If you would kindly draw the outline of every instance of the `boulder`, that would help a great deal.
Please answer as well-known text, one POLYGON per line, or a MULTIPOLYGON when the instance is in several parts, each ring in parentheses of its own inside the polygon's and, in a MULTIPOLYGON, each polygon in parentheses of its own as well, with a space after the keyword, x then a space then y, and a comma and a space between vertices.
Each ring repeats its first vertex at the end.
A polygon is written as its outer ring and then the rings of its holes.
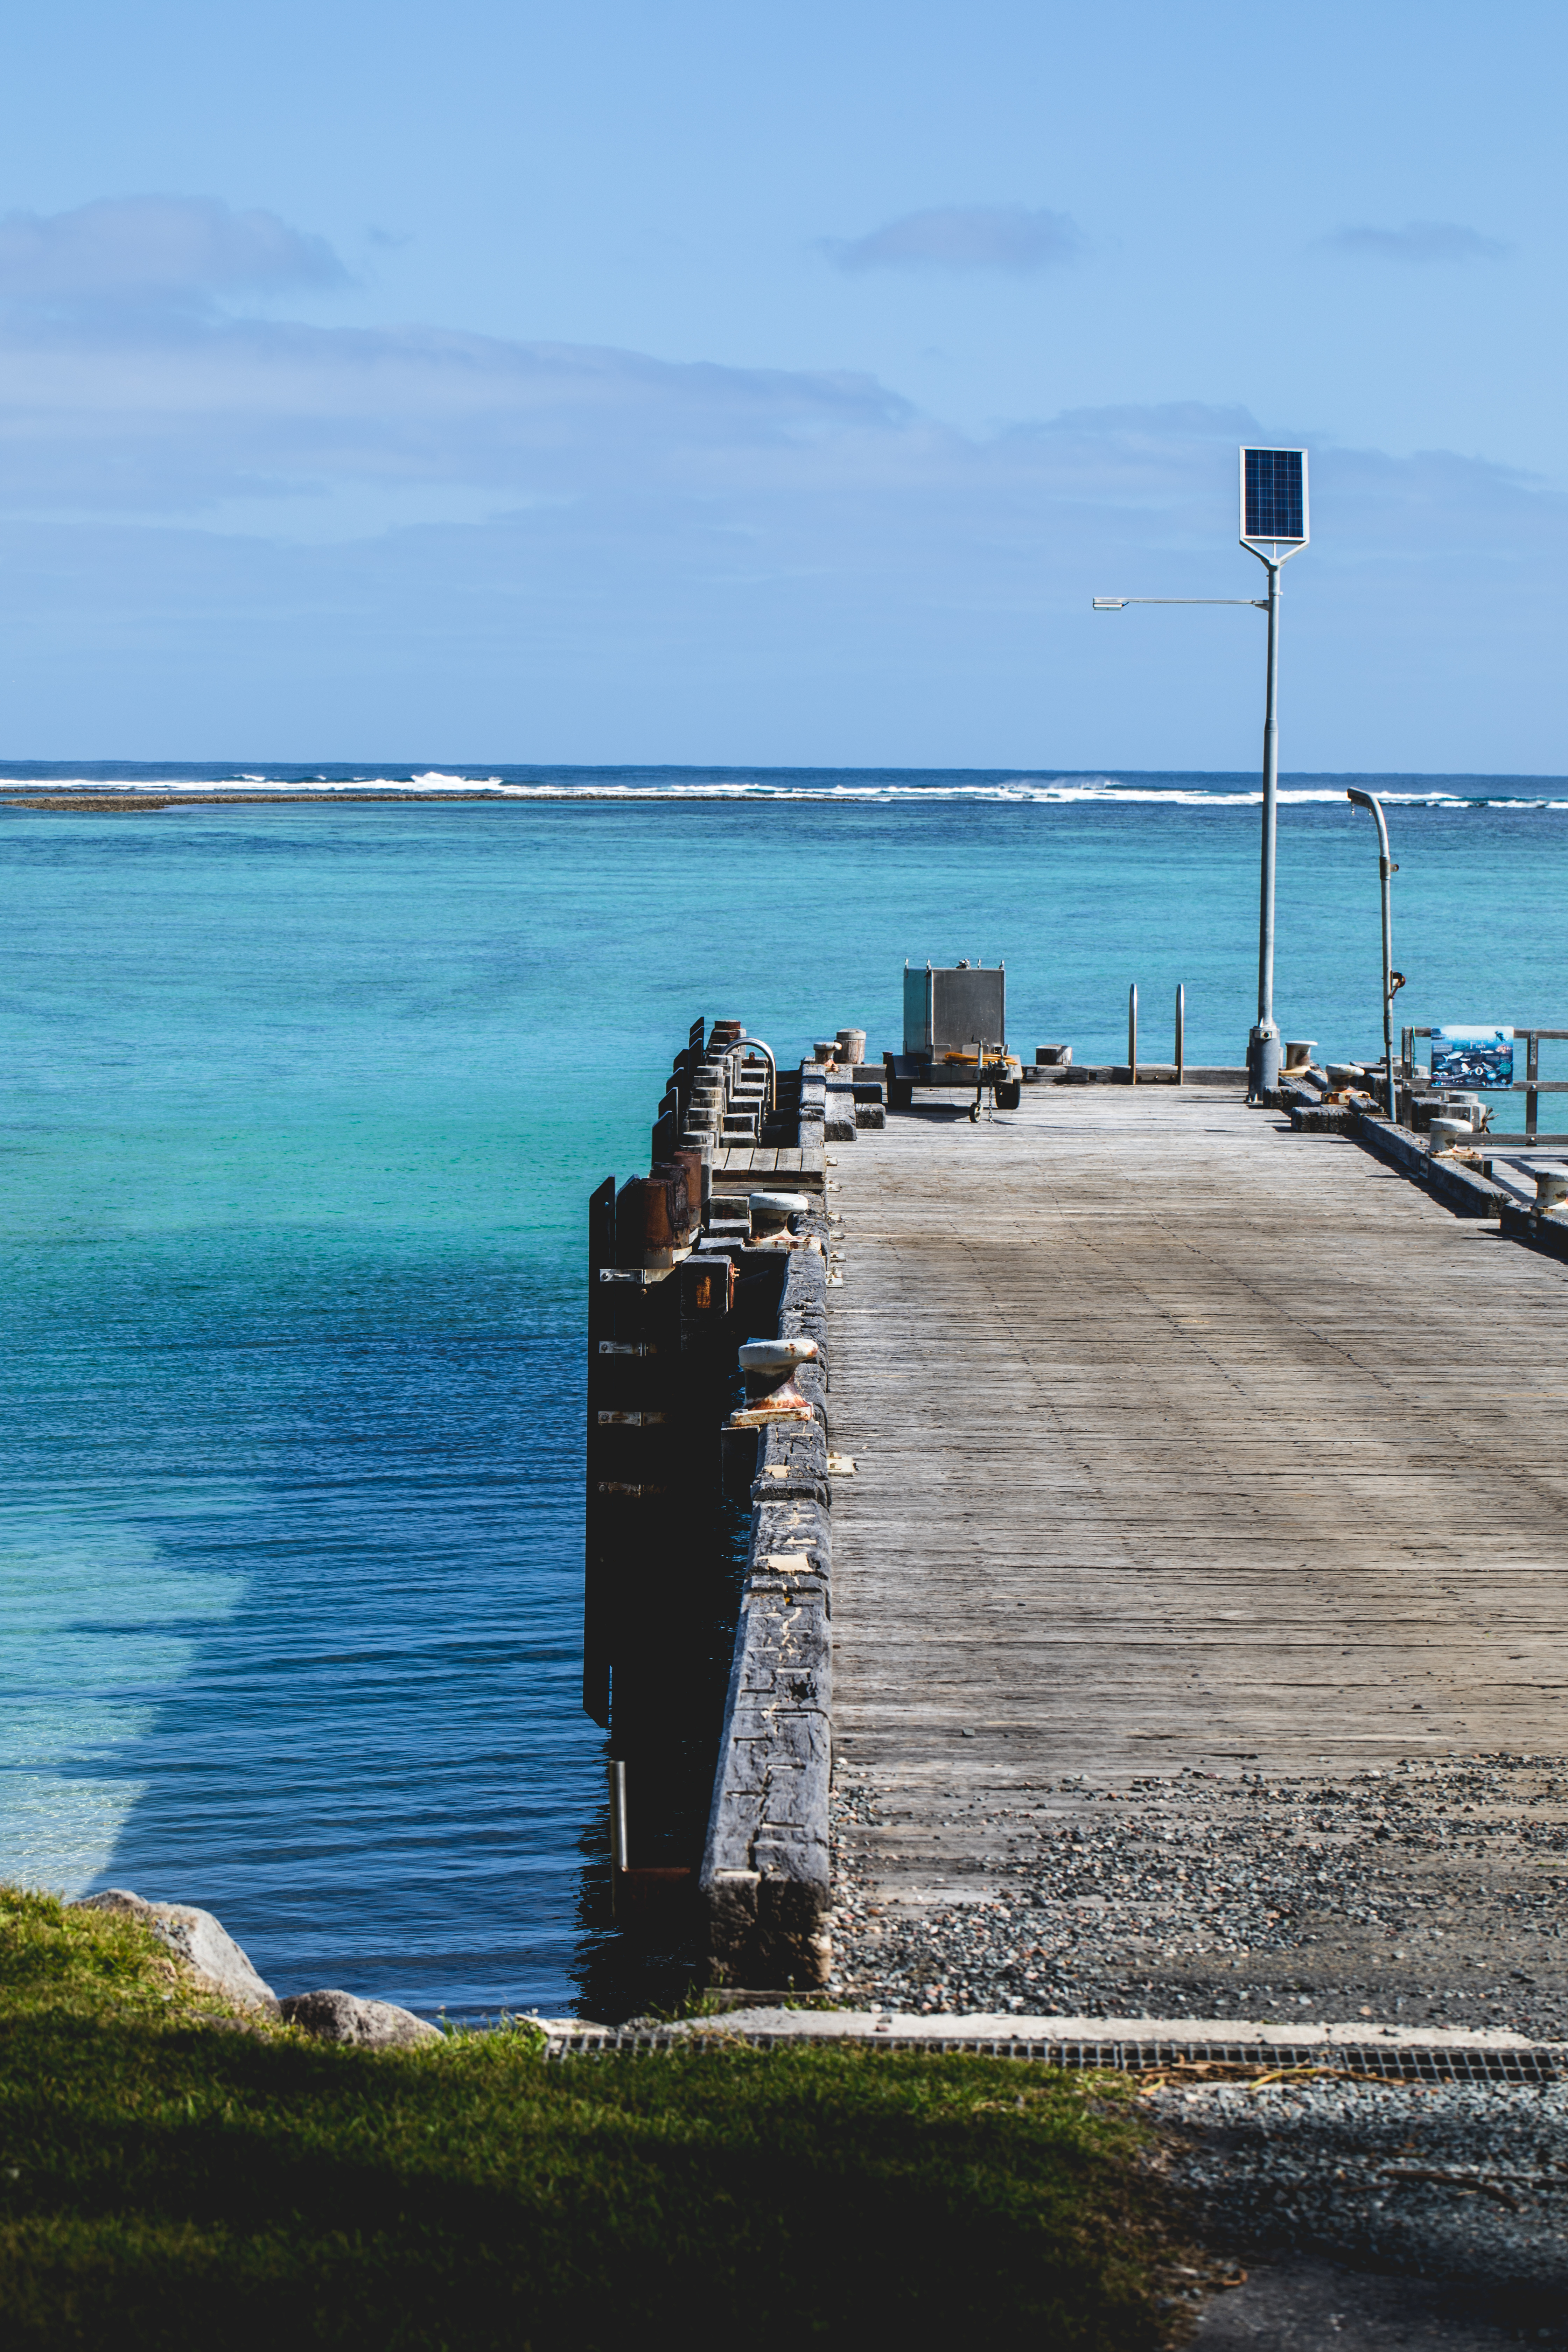
POLYGON ((405 2009, 381 2000, 359 1998, 341 1990, 321 1990, 285 2000, 279 2006, 282 2018, 315 2038, 334 2043, 377 2049, 404 2047, 443 2039, 438 2028, 405 2009))
POLYGON ((143 1921, 195 1975, 205 1989, 216 1992, 237 2004, 278 2014, 279 2001, 243 1951, 211 1913, 192 1906, 149 1901, 128 1890, 108 1889, 70 1906, 129 1915, 143 1921))

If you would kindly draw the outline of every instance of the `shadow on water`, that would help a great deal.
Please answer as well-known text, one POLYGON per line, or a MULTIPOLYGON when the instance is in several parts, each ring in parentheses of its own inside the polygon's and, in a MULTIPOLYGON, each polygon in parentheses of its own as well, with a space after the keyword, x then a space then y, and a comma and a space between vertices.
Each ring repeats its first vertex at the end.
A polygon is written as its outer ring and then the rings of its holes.
POLYGON ((68 1327, 81 1286, 67 1284, 38 1334, 14 1412, 33 1433, 13 1455, 19 1487, 44 1490, 24 1530, 14 1505, 0 1532, 25 1544, 50 1643, 40 1653, 26 1747, 61 1773, 64 1796, 119 1806, 113 1835, 32 1874, 51 1884, 116 1884, 212 1908, 283 1993, 330 1984, 426 2009, 560 2008, 570 1977, 576 1839, 562 1832, 594 1783, 595 1731, 578 1713, 582 1364, 570 1299, 498 1251, 393 1249, 377 1241, 179 1236, 94 1254, 98 1332, 114 1309, 113 1346, 99 1337, 89 1385, 68 1327), (68 1513, 59 1456, 74 1474, 68 1513))
POLYGON ((640 1616, 635 1674, 623 1672, 613 1737, 604 1742, 606 1798, 583 1828, 577 1913, 579 1937, 574 1972, 579 2016, 613 2024, 647 2012, 677 2009, 702 1986, 703 1957, 697 1885, 710 1804, 751 1527, 750 1495, 724 1494, 715 1475, 710 1490, 685 1520, 679 1559, 650 1565, 649 1576, 665 1601, 679 1596, 682 1605, 640 1616), (631 1875, 612 1882, 607 1775, 612 1751, 626 1760, 631 1875), (641 1872, 685 1872, 683 1877, 638 1876, 641 1872))

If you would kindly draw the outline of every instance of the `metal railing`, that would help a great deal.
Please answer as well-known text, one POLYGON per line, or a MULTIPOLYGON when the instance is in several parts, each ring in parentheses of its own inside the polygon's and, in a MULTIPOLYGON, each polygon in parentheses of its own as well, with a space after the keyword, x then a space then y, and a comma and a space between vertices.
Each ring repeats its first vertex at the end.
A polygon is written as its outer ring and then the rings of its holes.
MULTIPOLYGON (((1540 1047, 1542 1041, 1568 1041, 1568 1029, 1513 1024, 1515 1045, 1522 1038, 1526 1045, 1525 1077, 1504 1087, 1476 1086, 1471 1092, 1523 1094, 1525 1097, 1525 1141, 1534 1143, 1539 1130, 1539 1097, 1542 1093, 1568 1092, 1568 1080, 1543 1079, 1540 1076, 1540 1047)), ((1430 1074, 1420 1069, 1415 1060, 1415 1041, 1418 1038, 1430 1039, 1435 1033, 1431 1026, 1405 1026, 1402 1032, 1402 1061, 1404 1084, 1413 1088, 1418 1076, 1430 1074)))
MULTIPOLYGON (((1174 1030, 1174 1065, 1175 1083, 1179 1087, 1184 1083, 1184 984, 1178 984, 1175 994, 1174 1030)), ((1138 1082, 1138 991, 1136 982, 1129 987, 1128 1012, 1128 1065, 1131 1084, 1136 1086, 1138 1082)))

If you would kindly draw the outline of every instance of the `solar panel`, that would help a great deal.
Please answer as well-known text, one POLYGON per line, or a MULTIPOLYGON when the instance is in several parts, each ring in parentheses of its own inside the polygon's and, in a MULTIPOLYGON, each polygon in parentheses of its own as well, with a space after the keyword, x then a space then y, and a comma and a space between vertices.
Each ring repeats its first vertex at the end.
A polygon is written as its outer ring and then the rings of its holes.
POLYGON ((1247 541, 1305 543, 1308 534, 1306 451, 1300 449, 1242 448, 1242 538, 1247 541))

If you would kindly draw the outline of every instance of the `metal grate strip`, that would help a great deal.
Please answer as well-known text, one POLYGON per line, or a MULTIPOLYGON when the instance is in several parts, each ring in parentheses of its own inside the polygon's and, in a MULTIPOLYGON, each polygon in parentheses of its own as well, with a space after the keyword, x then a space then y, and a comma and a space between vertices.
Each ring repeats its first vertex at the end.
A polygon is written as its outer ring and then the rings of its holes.
MULTIPOLYGON (((819 2037, 824 2041, 924 2054, 971 2054, 1026 2061, 1069 2069, 1142 2073, 1183 2066, 1211 2065, 1264 2074, 1308 2069, 1401 2081, 1543 2085, 1568 2078, 1568 2058, 1555 2050, 1362 2044, 1273 2045, 1264 2053, 1256 2042, 1055 2042, 1003 2038, 902 2037, 891 2033, 819 2037)), ((607 2029, 552 2037, 546 2053, 551 2060, 607 2054, 645 2053, 691 2046, 721 2052, 740 2042, 759 2049, 799 2046, 820 2038, 763 2031, 697 2037, 677 2032, 607 2029)))

